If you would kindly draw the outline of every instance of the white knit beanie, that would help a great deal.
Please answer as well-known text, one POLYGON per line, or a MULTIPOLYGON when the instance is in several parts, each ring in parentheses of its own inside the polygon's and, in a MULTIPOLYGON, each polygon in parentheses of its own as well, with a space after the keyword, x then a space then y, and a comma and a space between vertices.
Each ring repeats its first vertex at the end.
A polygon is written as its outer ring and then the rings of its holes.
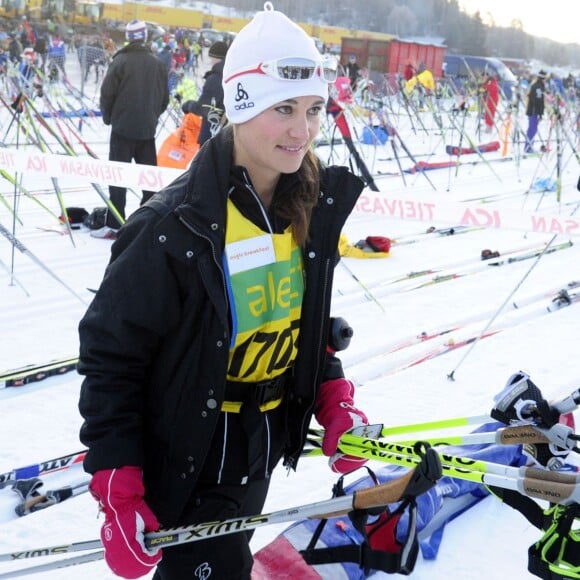
POLYGON ((293 81, 277 79, 265 74, 253 73, 230 77, 236 73, 256 68, 260 63, 286 57, 311 59, 320 62, 323 58, 318 51, 312 38, 302 29, 282 13, 273 9, 271 2, 265 2, 263 11, 259 12, 238 34, 233 41, 226 55, 223 73, 224 105, 229 122, 235 124, 244 123, 275 104, 288 99, 304 96, 319 96, 325 100, 328 96, 328 84, 316 73, 308 80, 293 81))
POLYGON ((146 42, 147 38, 147 28, 145 22, 136 19, 129 22, 126 26, 125 34, 127 41, 132 42, 146 42))

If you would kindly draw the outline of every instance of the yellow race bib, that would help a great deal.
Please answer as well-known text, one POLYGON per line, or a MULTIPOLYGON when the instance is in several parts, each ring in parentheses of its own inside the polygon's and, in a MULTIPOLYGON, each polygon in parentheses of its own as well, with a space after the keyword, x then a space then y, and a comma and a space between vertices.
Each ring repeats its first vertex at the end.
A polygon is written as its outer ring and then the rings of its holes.
POLYGON ((233 325, 233 341, 230 347, 228 380, 242 382, 256 382, 271 379, 285 372, 292 364, 296 356, 304 285, 301 253, 289 226, 282 234, 268 234, 243 216, 232 202, 228 200, 225 256, 228 274, 228 288, 233 325))

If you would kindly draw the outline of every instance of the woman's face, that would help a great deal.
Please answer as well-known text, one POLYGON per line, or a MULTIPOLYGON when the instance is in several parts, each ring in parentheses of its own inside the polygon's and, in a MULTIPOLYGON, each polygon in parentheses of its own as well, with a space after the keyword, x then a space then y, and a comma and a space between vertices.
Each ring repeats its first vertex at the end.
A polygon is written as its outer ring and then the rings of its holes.
POLYGON ((281 173, 292 173, 298 170, 306 153, 319 130, 322 110, 325 110, 325 102, 320 96, 307 96, 284 100, 246 122, 235 126, 234 160, 236 164, 245 166, 254 183, 277 179, 281 173))

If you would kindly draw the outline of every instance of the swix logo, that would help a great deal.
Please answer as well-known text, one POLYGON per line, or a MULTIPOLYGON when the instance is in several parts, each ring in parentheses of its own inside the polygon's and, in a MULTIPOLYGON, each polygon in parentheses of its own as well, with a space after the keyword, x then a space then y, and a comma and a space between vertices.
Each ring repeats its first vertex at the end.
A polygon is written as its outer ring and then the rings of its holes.
POLYGON ((247 92, 243 87, 241 83, 237 84, 235 100, 237 104, 234 106, 235 110, 242 110, 255 107, 255 103, 252 101, 248 101, 249 97, 250 98, 247 92), (240 103, 240 101, 247 101, 245 102, 240 103))
POLYGON ((206 580, 212 575, 212 570, 208 563, 204 561, 204 563, 199 565, 195 570, 194 574, 196 579, 197 578, 200 580, 206 580))

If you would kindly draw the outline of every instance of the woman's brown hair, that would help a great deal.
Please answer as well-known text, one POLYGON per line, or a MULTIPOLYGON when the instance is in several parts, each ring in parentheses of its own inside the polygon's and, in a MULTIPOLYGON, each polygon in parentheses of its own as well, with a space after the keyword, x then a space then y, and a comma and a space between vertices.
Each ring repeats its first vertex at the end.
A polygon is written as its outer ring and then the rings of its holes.
POLYGON ((302 247, 308 238, 308 232, 312 211, 318 200, 320 192, 319 169, 319 160, 310 149, 305 156, 301 165, 297 173, 299 181, 298 190, 291 195, 284 195, 274 201, 276 208, 276 213, 282 217, 290 220, 293 230, 295 240, 302 247))

